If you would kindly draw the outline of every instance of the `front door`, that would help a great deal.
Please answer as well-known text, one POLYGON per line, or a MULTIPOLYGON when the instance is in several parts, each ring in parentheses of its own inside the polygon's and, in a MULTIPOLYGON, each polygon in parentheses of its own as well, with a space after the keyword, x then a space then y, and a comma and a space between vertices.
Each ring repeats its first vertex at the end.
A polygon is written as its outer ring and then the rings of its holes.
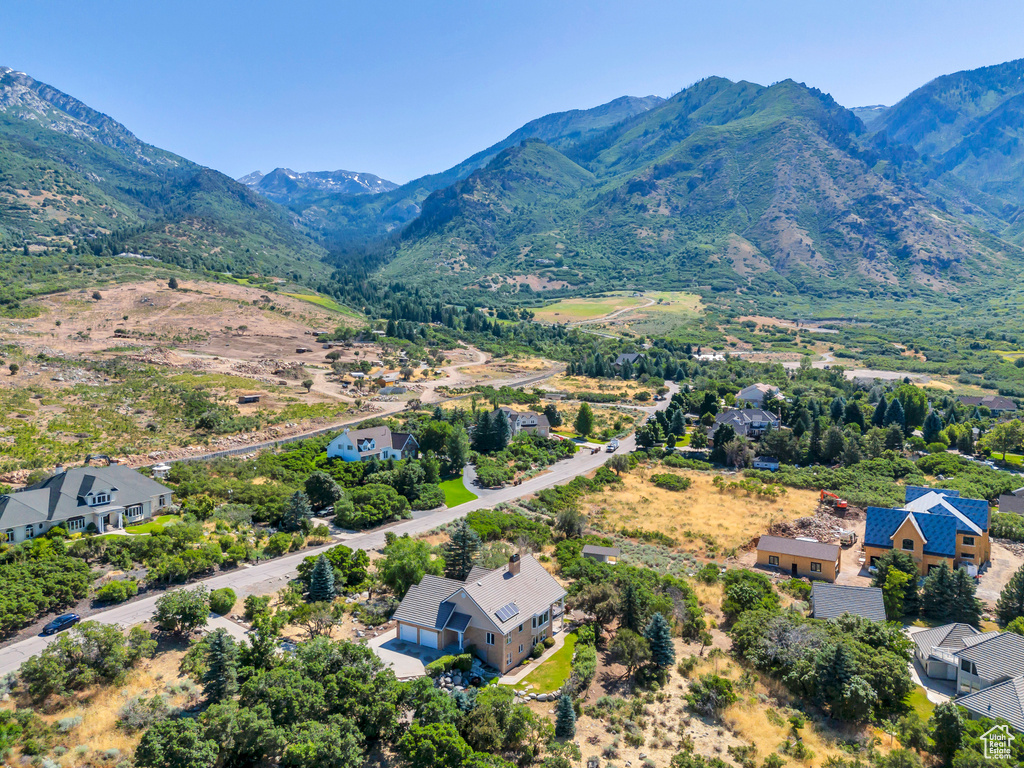
POLYGON ((791 567, 791 572, 794 577, 798 576, 798 567, 796 563, 793 563, 791 567))

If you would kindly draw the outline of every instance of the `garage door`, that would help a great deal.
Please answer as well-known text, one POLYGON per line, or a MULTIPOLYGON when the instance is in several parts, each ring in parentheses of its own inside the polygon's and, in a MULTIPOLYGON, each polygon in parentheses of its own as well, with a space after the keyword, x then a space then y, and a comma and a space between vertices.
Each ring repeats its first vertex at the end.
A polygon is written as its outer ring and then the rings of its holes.
POLYGON ((400 640, 416 643, 417 641, 417 627, 403 624, 401 626, 401 631, 400 640))
POLYGON ((420 629, 420 645, 434 649, 438 648, 438 634, 439 633, 420 629))

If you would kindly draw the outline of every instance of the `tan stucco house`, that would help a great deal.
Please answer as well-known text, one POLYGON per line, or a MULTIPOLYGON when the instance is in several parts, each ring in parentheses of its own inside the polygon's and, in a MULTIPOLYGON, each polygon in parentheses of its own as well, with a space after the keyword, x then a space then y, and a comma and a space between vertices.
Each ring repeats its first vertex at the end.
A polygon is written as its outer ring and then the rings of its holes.
POLYGON ((512 555, 506 566, 492 570, 474 566, 465 582, 429 575, 409 589, 395 613, 398 639, 429 648, 444 649, 456 653, 471 649, 480 658, 503 674, 514 668, 530 655, 535 644, 552 635, 556 614, 564 613, 565 590, 531 555, 512 555))
POLYGON ((841 546, 834 544, 825 544, 812 539, 790 538, 767 535, 762 535, 759 539, 757 547, 757 564, 762 567, 777 569, 794 577, 802 577, 834 582, 841 569, 841 546))
POLYGON ((990 515, 988 501, 961 498, 958 491, 908 486, 905 492, 906 504, 900 509, 868 507, 863 549, 869 565, 874 565, 885 552, 894 548, 908 553, 914 558, 922 577, 945 562, 950 568, 965 567, 972 576, 990 559, 989 524, 990 515))

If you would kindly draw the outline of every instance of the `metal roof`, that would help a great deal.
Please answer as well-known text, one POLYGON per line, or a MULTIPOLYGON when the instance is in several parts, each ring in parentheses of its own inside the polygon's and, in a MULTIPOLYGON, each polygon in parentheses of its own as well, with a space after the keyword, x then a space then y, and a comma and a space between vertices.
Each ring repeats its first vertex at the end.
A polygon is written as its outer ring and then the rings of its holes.
POLYGON ((965 647, 965 639, 978 634, 978 630, 969 624, 963 623, 952 623, 915 633, 911 638, 923 656, 927 658, 935 648, 943 648, 952 652, 965 647))
POLYGON ((761 535, 757 547, 758 551, 764 551, 792 556, 807 557, 812 559, 833 562, 838 561, 840 554, 840 549, 839 545, 767 535, 761 535))
POLYGON ((613 557, 619 557, 621 553, 621 549, 618 547, 609 547, 594 545, 584 545, 582 552, 583 555, 593 555, 613 557))
POLYGON ((1013 633, 1001 632, 959 651, 955 655, 961 659, 972 661, 976 666, 978 676, 986 680, 995 681, 1024 674, 1024 637, 1013 633))
POLYGON ((847 613, 875 621, 886 621, 882 589, 877 588, 848 586, 816 581, 812 587, 811 603, 814 618, 821 619, 837 618, 847 613))
POLYGON ((1018 676, 999 684, 984 689, 956 700, 956 704, 977 715, 988 718, 1005 720, 1017 731, 1024 732, 1024 676, 1018 676))

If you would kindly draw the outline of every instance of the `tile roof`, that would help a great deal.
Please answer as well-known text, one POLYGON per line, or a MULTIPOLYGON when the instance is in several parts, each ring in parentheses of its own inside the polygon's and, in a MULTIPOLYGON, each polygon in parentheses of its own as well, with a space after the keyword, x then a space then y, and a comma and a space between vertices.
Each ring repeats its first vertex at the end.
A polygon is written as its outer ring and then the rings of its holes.
POLYGON ((779 388, 769 384, 761 383, 756 383, 740 390, 734 397, 738 400, 750 400, 763 401, 764 396, 770 393, 780 393, 779 388))
POLYGON ((939 648, 952 652, 965 647, 965 639, 977 635, 979 630, 968 624, 964 623, 953 623, 915 633, 911 637, 918 649, 926 659, 934 649, 939 648))
POLYGON ((464 632, 471 622, 471 617, 470 615, 458 612, 453 612, 447 623, 447 628, 459 632, 464 632))
POLYGON ((817 619, 833 619, 847 613, 875 621, 886 621, 882 589, 877 588, 848 586, 817 581, 813 583, 811 599, 813 616, 817 619))
POLYGON ((437 629, 443 628, 454 612, 455 605, 444 602, 459 589, 464 586, 462 582, 432 575, 425 575, 419 584, 411 586, 392 618, 397 620, 437 629))
POLYGON ((1017 731, 1024 732, 1024 676, 1018 676, 999 684, 988 687, 977 692, 957 699, 956 704, 981 717, 1006 720, 1017 731))
POLYGON ((474 565, 466 578, 467 583, 468 582, 480 580, 484 576, 492 572, 493 569, 488 569, 478 565, 474 565))
POLYGON ((757 547, 758 551, 774 552, 792 556, 808 557, 813 559, 834 562, 839 558, 840 549, 839 545, 768 535, 761 535, 757 547))
POLYGON ((987 395, 985 396, 960 396, 959 400, 963 405, 974 406, 983 405, 993 410, 1012 411, 1016 411, 1016 404, 1011 400, 1003 396, 993 395, 987 395))
POLYGON ((996 681, 1005 678, 1024 675, 1024 637, 1013 633, 999 632, 954 654, 960 658, 974 662, 979 678, 996 681))
POLYGON ((496 625, 501 633, 505 633, 511 628, 549 609, 550 605, 562 599, 567 593, 555 579, 529 554, 520 558, 520 572, 514 575, 509 572, 508 566, 492 571, 476 581, 467 581, 463 586, 468 594, 496 625), (496 612, 508 603, 516 603, 519 609, 518 613, 503 621, 498 619, 496 612))
POLYGON ((1002 494, 999 498, 999 504, 998 508, 1001 513, 1012 512, 1020 515, 1024 515, 1024 495, 1008 494, 1002 494))

